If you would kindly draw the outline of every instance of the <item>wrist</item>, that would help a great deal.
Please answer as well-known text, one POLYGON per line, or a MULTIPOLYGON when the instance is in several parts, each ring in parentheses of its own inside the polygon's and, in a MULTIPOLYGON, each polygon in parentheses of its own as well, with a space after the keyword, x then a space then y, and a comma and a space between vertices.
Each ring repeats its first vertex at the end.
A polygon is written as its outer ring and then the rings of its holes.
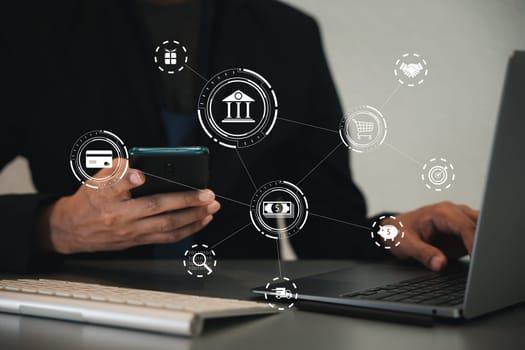
POLYGON ((37 251, 44 254, 51 253, 65 253, 67 250, 62 247, 57 232, 59 228, 61 220, 60 208, 64 205, 65 197, 63 197, 53 203, 40 209, 36 216, 33 241, 34 246, 37 251))
POLYGON ((56 202, 53 203, 40 208, 36 214, 35 219, 33 231, 33 246, 36 251, 40 253, 51 253, 55 252, 53 245, 50 238, 50 219, 51 213, 56 203, 56 202))

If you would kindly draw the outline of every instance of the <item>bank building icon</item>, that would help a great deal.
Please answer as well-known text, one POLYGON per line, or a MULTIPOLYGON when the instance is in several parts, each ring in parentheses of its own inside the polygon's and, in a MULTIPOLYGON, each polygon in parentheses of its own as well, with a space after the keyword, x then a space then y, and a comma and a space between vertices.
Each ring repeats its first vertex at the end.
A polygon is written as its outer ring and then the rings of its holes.
POLYGON ((250 117, 250 104, 255 101, 255 100, 240 90, 236 90, 230 95, 225 98, 221 101, 227 104, 227 115, 222 121, 222 123, 253 123, 256 121, 250 117))

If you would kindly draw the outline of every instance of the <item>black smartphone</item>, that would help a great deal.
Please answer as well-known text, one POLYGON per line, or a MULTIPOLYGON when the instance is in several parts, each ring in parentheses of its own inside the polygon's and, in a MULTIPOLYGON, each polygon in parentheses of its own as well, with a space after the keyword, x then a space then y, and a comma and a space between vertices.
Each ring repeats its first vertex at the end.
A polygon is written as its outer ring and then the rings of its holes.
POLYGON ((208 162, 209 154, 209 148, 197 146, 195 147, 157 148, 134 148, 130 149, 129 167, 144 171, 146 178, 146 182, 141 186, 136 188, 131 191, 133 197, 138 197, 161 193, 184 191, 195 189, 203 189, 207 187, 209 176, 208 162))

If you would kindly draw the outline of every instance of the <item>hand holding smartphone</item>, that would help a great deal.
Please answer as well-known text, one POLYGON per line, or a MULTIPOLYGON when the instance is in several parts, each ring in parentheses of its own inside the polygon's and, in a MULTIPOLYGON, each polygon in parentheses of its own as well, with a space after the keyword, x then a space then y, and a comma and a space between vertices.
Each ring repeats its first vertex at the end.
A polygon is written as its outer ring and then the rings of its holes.
MULTIPOLYGON (((210 190, 194 191, 208 187, 208 149, 203 147, 192 147, 188 148, 137 148, 130 150, 130 167, 126 176, 112 186, 99 190, 94 190, 82 185, 72 196, 64 196, 43 211, 38 217, 38 227, 46 227, 39 232, 45 245, 43 249, 64 254, 100 251, 122 250, 139 245, 173 243, 185 238, 199 231, 211 222, 214 216, 220 209, 220 203, 216 201, 214 193, 210 190), (131 192, 133 199, 121 194, 131 192)), ((107 172, 112 169, 103 169, 99 172, 107 172)))

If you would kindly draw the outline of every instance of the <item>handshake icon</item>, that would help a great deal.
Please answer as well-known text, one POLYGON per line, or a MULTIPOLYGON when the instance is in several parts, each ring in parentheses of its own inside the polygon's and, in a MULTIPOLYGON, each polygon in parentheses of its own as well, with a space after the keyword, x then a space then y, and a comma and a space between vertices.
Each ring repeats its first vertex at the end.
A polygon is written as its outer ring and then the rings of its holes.
POLYGON ((411 64, 402 63, 400 67, 400 68, 404 75, 410 78, 414 78, 423 70, 423 66, 419 63, 409 63, 411 64))

